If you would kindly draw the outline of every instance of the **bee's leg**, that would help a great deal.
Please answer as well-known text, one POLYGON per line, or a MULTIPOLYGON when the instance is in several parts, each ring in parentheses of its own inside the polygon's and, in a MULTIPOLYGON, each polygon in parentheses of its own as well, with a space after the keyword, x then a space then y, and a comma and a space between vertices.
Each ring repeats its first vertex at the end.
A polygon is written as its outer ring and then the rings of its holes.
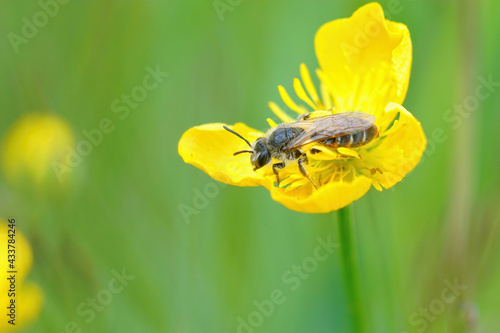
POLYGON ((285 167, 285 163, 283 162, 279 163, 277 163, 273 164, 273 171, 276 176, 278 187, 279 187, 280 182, 278 170, 281 169, 283 169, 285 167))
POLYGON ((313 179, 311 178, 306 169, 304 165, 308 163, 307 157, 304 154, 303 156, 299 158, 298 163, 299 170, 304 177, 308 178, 315 188, 317 189, 317 186, 313 179))

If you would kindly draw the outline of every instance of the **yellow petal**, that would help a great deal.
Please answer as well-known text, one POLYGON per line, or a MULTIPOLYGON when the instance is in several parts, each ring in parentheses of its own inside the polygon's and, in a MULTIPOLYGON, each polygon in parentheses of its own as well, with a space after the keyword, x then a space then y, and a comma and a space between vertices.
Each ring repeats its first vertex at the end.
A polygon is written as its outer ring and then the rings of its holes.
POLYGON ((338 112, 361 110, 374 114, 382 111, 389 102, 395 102, 401 104, 405 97, 408 85, 412 57, 411 53, 412 49, 409 31, 405 25, 384 19, 383 9, 376 3, 370 3, 357 10, 351 18, 337 20, 327 23, 320 28, 315 37, 315 48, 317 57, 322 70, 320 71, 329 82, 325 82, 335 100, 335 106, 338 112))
POLYGON ((307 213, 325 213, 340 209, 348 205, 354 201, 360 198, 370 189, 372 182, 368 177, 360 176, 354 178, 353 182, 331 182, 322 186, 317 190, 312 188, 312 186, 306 186, 288 191, 286 189, 274 187, 269 188, 272 198, 276 201, 282 204, 288 208, 295 211, 307 213))
POLYGON ((374 145, 373 149, 368 148, 369 152, 365 154, 362 160, 362 166, 358 165, 358 170, 364 170, 364 174, 378 182, 386 189, 391 187, 398 182, 417 165, 421 158, 427 143, 426 138, 421 125, 416 118, 402 106, 391 102, 387 107, 383 115, 393 120, 394 114, 399 112, 399 119, 393 125, 390 130, 390 134, 386 136, 382 133, 378 143, 374 145))
MULTIPOLYGON (((220 123, 213 123, 194 127, 185 132, 179 141, 178 148, 179 153, 185 162, 193 165, 202 170, 216 180, 229 184, 243 186, 257 186, 261 185, 263 176, 260 170, 257 172, 253 171, 250 161, 250 154, 244 153, 233 157, 233 153, 237 151, 251 149, 244 141, 233 134, 223 129, 224 124, 220 123)), ((251 143, 264 134, 241 123, 238 123, 233 126, 228 126, 248 140, 251 143)))

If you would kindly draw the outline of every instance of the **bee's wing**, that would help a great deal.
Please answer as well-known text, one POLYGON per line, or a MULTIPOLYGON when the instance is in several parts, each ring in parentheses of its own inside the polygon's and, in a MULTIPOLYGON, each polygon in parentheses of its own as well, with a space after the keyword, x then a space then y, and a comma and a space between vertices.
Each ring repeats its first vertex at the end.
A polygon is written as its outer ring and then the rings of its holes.
POLYGON ((304 131, 298 135, 295 139, 289 142, 284 148, 286 150, 298 148, 299 147, 314 142, 324 140, 341 136, 368 129, 372 126, 375 121, 375 117, 366 113, 358 112, 347 112, 314 118, 311 118, 293 123, 294 126, 304 128, 304 131))

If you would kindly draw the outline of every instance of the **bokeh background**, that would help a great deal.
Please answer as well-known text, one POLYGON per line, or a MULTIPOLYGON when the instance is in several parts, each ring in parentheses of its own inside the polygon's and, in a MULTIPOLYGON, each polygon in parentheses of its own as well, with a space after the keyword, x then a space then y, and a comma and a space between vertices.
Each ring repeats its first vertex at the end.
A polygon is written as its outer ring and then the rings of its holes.
MULTIPOLYGON (((303 61, 311 69, 317 67, 313 44, 314 34, 321 25, 333 19, 347 17, 367 1, 232 0, 220 0, 232 9, 219 15, 212 0, 69 1, 16 51, 7 35, 12 32, 21 35, 25 16, 29 21, 42 8, 38 1, 0 1, 0 134, 5 137, 15 122, 28 112, 41 111, 57 115, 70 125, 77 143, 86 139, 82 132, 98 128, 103 118, 109 118, 115 126, 69 174, 69 181, 60 185, 50 165, 43 185, 34 185, 28 174, 20 181, 11 181, 4 171, 0 180, 0 217, 17 219, 17 227, 28 238, 35 258, 29 279, 42 287, 45 302, 38 318, 22 332, 152 332, 199 333, 237 332, 240 318, 246 321, 256 309, 255 303, 270 299, 271 291, 281 289, 287 299, 258 325, 240 332, 349 332, 349 320, 338 255, 335 251, 292 291, 282 275, 314 254, 319 238, 336 240, 336 214, 312 215, 293 212, 274 202, 264 188, 222 187, 194 166, 184 164, 177 152, 177 142, 187 128, 208 122, 243 123, 265 130, 270 112, 267 101, 280 102, 277 85, 290 89, 303 61), (113 112, 113 102, 141 84, 149 69, 158 68, 169 75, 127 114, 113 112), (90 298, 103 297, 115 273, 123 270, 134 277, 96 312, 92 320, 77 311, 90 298), (197 193, 208 187, 216 193, 196 207, 197 193), (181 214, 181 206, 197 209, 188 219, 181 214)), ((394 188, 380 193, 373 189, 353 205, 363 296, 371 332, 498 332, 500 328, 499 178, 500 86, 493 86, 488 96, 457 118, 455 110, 475 96, 482 79, 500 82, 499 1, 404 0, 380 2, 392 20, 409 26, 414 48, 412 74, 404 106, 420 120, 430 142, 421 164, 394 188), (437 307, 447 281, 468 286, 453 302, 437 307), (431 319, 423 320, 419 309, 432 307, 431 319)))

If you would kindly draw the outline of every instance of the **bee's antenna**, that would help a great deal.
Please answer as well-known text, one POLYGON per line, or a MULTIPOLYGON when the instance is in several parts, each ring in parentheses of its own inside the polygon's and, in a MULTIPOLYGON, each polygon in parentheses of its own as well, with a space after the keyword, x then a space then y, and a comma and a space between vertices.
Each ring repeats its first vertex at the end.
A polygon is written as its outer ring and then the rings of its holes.
POLYGON ((223 126, 224 129, 232 133, 242 139, 251 147, 251 145, 249 141, 244 138, 244 137, 232 130, 225 126, 223 126))
POLYGON ((253 151, 249 150, 244 150, 236 152, 232 155, 235 156, 242 153, 253 153, 253 151))

